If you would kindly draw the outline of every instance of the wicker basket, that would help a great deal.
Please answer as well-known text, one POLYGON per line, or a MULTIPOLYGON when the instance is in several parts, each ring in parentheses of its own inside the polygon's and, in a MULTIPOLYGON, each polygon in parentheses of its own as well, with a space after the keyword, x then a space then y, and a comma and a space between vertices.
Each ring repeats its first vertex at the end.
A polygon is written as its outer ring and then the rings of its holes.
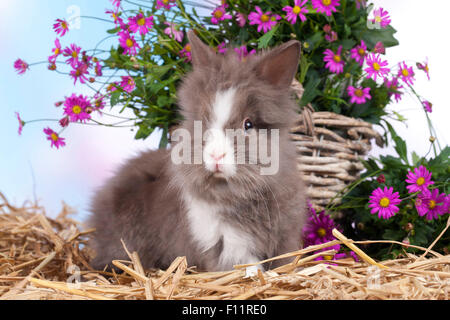
MULTIPOLYGON (((304 109, 297 122, 295 127, 291 129, 292 139, 297 146, 298 154, 298 168, 302 174, 304 180, 308 187, 307 191, 312 206, 317 210, 323 210, 330 201, 339 203, 338 193, 343 190, 346 186, 357 179, 364 168, 359 159, 365 157, 371 149, 371 140, 375 139, 377 145, 383 146, 383 139, 372 127, 370 123, 330 112, 314 112, 309 104, 304 109)), ((303 88, 299 82, 295 81, 291 86, 300 99, 303 93, 303 88)))

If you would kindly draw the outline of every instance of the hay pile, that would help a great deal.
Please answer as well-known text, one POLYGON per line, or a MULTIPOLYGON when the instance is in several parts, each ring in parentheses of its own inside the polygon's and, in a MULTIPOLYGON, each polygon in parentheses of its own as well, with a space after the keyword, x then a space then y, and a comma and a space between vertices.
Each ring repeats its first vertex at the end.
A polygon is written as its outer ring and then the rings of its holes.
MULTIPOLYGON (((167 270, 144 270, 137 254, 128 252, 129 261, 113 261, 114 265, 125 272, 118 274, 92 270, 88 263, 91 253, 87 245, 88 236, 93 230, 80 231, 80 224, 69 218, 70 209, 65 207, 56 219, 46 218, 44 209, 31 204, 19 209, 10 205, 0 192, 0 299, 185 299, 210 300, 233 299, 441 299, 448 300, 450 293, 450 255, 444 256, 428 248, 421 257, 405 254, 406 258, 377 263, 356 247, 354 242, 335 231, 336 240, 326 244, 307 248, 275 258, 294 257, 293 263, 250 277, 246 277, 246 265, 236 266, 236 271, 201 273, 192 268, 188 268, 185 257, 178 257, 167 270), (332 250, 313 255, 309 253, 338 243, 346 245, 360 255, 361 263, 348 259, 333 261, 333 266, 313 259, 320 255, 330 255, 332 250)), ((368 241, 360 243, 374 243, 368 241)))

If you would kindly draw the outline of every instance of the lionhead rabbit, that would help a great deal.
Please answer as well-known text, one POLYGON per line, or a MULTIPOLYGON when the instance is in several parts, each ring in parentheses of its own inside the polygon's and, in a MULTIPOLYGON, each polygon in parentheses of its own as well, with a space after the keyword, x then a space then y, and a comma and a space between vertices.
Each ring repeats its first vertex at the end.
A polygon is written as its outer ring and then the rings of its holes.
MULTIPOLYGON (((191 47, 193 70, 187 75, 178 91, 179 105, 184 119, 179 129, 181 133, 171 149, 146 152, 126 163, 119 171, 94 197, 90 225, 96 228, 92 244, 97 254, 93 262, 93 267, 102 268, 114 259, 127 259, 120 239, 124 241, 129 250, 137 251, 145 268, 167 268, 177 256, 186 256, 189 265, 202 270, 215 271, 232 269, 235 264, 252 263, 298 249, 301 244, 301 231, 305 219, 306 203, 304 188, 298 173, 295 147, 289 139, 289 130, 296 115, 296 107, 289 90, 297 70, 300 53, 300 42, 290 41, 270 51, 240 60, 234 50, 229 50, 225 55, 217 54, 192 33, 188 34, 191 47), (273 164, 261 157, 270 153, 273 164), (199 128, 204 134, 198 139, 199 128), (236 134, 231 139, 228 132, 236 134)), ((273 267, 281 262, 275 262, 265 268, 273 267)))

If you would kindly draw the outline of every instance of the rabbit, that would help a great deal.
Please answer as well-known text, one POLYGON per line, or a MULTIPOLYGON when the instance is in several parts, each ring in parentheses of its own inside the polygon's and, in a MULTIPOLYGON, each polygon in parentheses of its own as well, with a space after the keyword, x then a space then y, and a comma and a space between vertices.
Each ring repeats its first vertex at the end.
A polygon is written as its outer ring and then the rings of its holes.
MULTIPOLYGON (((301 233, 307 210, 305 188, 298 171, 295 145, 290 141, 289 130, 296 118, 296 104, 290 92, 290 86, 297 71, 301 48, 300 42, 292 40, 273 49, 240 59, 235 50, 230 50, 224 55, 215 52, 190 31, 188 35, 192 57, 192 70, 186 75, 177 91, 178 102, 183 120, 178 128, 191 134, 191 140, 174 142, 169 149, 145 152, 123 165, 115 175, 93 197, 89 226, 96 228, 91 245, 98 254, 92 261, 93 268, 102 269, 116 259, 127 259, 121 238, 129 250, 138 252, 144 268, 166 269, 177 256, 185 256, 189 266, 194 266, 201 271, 221 271, 233 269, 233 265, 254 263, 301 248, 301 233), (263 168, 268 168, 257 155, 252 157, 247 149, 237 157, 237 147, 250 147, 251 132, 262 146, 278 146, 279 166, 273 174, 261 174, 263 168), (191 161, 175 163, 173 153, 180 143, 191 146, 193 153, 200 152, 199 162, 189 155, 191 161), (208 133, 196 143, 193 137, 197 122, 201 124, 208 133), (235 129, 238 137, 231 142, 224 134, 225 129, 235 129), (268 141, 264 141, 257 134, 265 130, 268 141)), ((285 259, 266 263, 258 267, 268 269, 290 262, 285 259)))

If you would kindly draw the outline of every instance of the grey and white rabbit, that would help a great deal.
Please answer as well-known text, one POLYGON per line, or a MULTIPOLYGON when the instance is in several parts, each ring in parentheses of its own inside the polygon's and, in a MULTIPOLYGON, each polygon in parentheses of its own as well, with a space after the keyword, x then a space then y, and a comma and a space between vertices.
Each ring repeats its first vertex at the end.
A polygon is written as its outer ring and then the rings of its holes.
MULTIPOLYGON (((300 54, 300 42, 290 41, 270 51, 240 59, 233 49, 223 55, 217 54, 200 40, 194 33, 190 32, 188 36, 191 46, 193 70, 186 76, 178 90, 179 104, 184 119, 180 127, 192 134, 191 151, 201 152, 201 162, 175 164, 170 155, 177 143, 171 149, 145 152, 122 166, 117 175, 108 181, 94 197, 89 225, 96 228, 92 244, 97 254, 92 263, 95 268, 103 268, 114 259, 127 259, 120 240, 123 239, 129 250, 137 251, 145 268, 167 268, 177 256, 186 256, 189 266, 196 266, 200 270, 216 271, 232 269, 235 264, 252 263, 301 248, 301 232, 306 215, 306 200, 304 187, 298 173, 295 147, 289 138, 289 129, 296 117, 296 105, 290 93, 290 85, 297 71, 300 54), (258 158, 251 161, 249 152, 240 155, 241 161, 237 161, 239 147, 249 147, 249 137, 263 131, 267 132, 267 146, 271 146, 272 139, 279 139, 279 168, 274 174, 262 175, 260 170, 268 165, 258 158), (199 145, 194 143, 195 121, 201 121, 204 130, 214 129, 199 145), (244 139, 231 141, 225 134, 225 129, 236 129, 244 139), (278 135, 271 134, 271 129, 278 129, 278 135)), ((263 267, 270 268, 283 263, 279 261, 263 267)))

